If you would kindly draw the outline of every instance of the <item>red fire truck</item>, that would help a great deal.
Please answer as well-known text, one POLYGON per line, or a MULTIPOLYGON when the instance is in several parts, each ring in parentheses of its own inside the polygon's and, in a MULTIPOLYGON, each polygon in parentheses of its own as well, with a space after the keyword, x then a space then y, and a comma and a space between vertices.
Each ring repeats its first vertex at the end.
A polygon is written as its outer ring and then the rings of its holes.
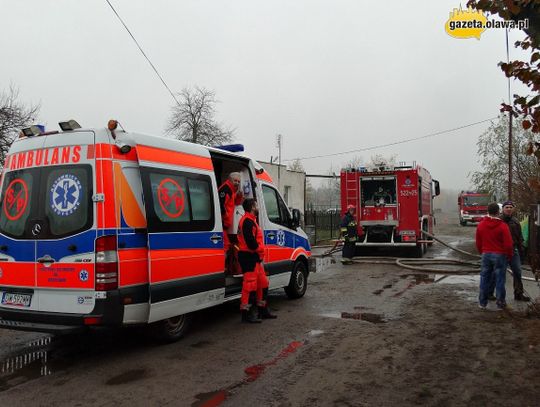
POLYGON ((491 200, 490 194, 482 192, 472 191, 462 191, 458 196, 459 218, 459 222, 461 226, 466 226, 468 222, 479 222, 483 217, 487 215, 487 208, 491 200))
POLYGON ((422 230, 433 233, 434 218, 433 213, 433 197, 440 194, 439 182, 433 179, 426 169, 416 165, 410 166, 402 166, 390 168, 383 166, 369 170, 365 168, 341 170, 341 193, 342 215, 349 204, 355 206, 359 225, 358 229, 360 238, 356 245, 360 247, 409 247, 414 250, 417 257, 421 257, 427 249, 426 236, 422 236, 422 230))

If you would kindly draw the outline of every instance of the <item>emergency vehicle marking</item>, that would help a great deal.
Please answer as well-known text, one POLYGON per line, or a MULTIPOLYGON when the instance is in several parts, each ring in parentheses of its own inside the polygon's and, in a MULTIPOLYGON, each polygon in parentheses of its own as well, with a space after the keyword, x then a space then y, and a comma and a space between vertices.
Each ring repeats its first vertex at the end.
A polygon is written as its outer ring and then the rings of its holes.
POLYGON ((285 246, 286 240, 285 232, 282 230, 278 230, 276 234, 276 241, 279 246, 285 246))
POLYGON ((5 165, 5 169, 9 170, 13 170, 25 168, 51 165, 79 163, 81 156, 81 146, 67 146, 65 147, 59 147, 26 151, 26 152, 15 153, 6 157, 5 165))
POLYGON ((4 202, 4 212, 9 220, 14 221, 20 218, 23 214, 27 206, 29 197, 28 192, 28 188, 26 182, 22 179, 19 178, 15 179, 8 185, 6 193, 6 198, 4 202), (17 185, 20 185, 20 188, 16 188, 17 185))
POLYGON ((71 174, 63 174, 54 181, 50 190, 50 204, 53 211, 60 216, 68 216, 74 213, 80 207, 80 198, 82 194, 82 187, 81 183, 77 177, 71 174))
POLYGON ((417 190, 400 190, 400 196, 406 197, 411 196, 417 196, 418 194, 417 190))
POLYGON ((158 187, 158 199, 160 206, 166 215, 171 218, 177 218, 183 213, 185 205, 185 198, 183 190, 177 182, 170 178, 165 178, 160 183, 158 187), (169 183, 169 187, 165 185, 169 183))
POLYGON ((89 273, 85 270, 84 269, 79 272, 79 277, 82 282, 86 282, 89 278, 89 273))

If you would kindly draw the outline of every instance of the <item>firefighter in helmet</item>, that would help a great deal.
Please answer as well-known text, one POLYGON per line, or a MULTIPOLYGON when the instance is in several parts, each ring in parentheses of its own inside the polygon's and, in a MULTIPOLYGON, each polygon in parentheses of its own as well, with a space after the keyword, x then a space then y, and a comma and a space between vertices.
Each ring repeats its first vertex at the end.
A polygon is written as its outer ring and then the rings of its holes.
POLYGON ((356 244, 357 238, 358 240, 357 222, 355 218, 355 205, 347 205, 347 211, 344 216, 341 223, 341 235, 344 239, 344 242, 342 254, 342 260, 341 260, 343 264, 352 264, 353 262, 352 258, 354 257, 356 244))

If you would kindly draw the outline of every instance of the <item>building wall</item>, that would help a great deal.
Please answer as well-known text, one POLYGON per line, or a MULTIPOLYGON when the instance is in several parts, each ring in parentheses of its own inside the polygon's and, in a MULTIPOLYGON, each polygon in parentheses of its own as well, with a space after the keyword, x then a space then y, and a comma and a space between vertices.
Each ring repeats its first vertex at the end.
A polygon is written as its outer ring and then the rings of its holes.
POLYGON ((298 209, 303 213, 304 211, 304 186, 306 177, 304 172, 292 171, 288 170, 285 165, 271 164, 272 163, 258 161, 261 166, 265 169, 272 178, 274 183, 278 188, 288 207, 298 209), (279 182, 278 179, 278 167, 279 169, 279 182))

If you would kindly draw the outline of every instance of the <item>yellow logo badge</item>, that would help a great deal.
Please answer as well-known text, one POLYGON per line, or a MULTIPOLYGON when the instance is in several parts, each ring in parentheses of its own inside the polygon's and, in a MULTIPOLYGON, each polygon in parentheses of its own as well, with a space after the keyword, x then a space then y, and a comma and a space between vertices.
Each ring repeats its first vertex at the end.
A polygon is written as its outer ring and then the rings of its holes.
POLYGON ((474 10, 470 7, 466 10, 462 10, 460 6, 460 9, 454 8, 445 24, 445 31, 451 36, 455 38, 465 39, 470 38, 476 38, 479 40, 482 33, 486 30, 487 18, 482 11, 474 10))

